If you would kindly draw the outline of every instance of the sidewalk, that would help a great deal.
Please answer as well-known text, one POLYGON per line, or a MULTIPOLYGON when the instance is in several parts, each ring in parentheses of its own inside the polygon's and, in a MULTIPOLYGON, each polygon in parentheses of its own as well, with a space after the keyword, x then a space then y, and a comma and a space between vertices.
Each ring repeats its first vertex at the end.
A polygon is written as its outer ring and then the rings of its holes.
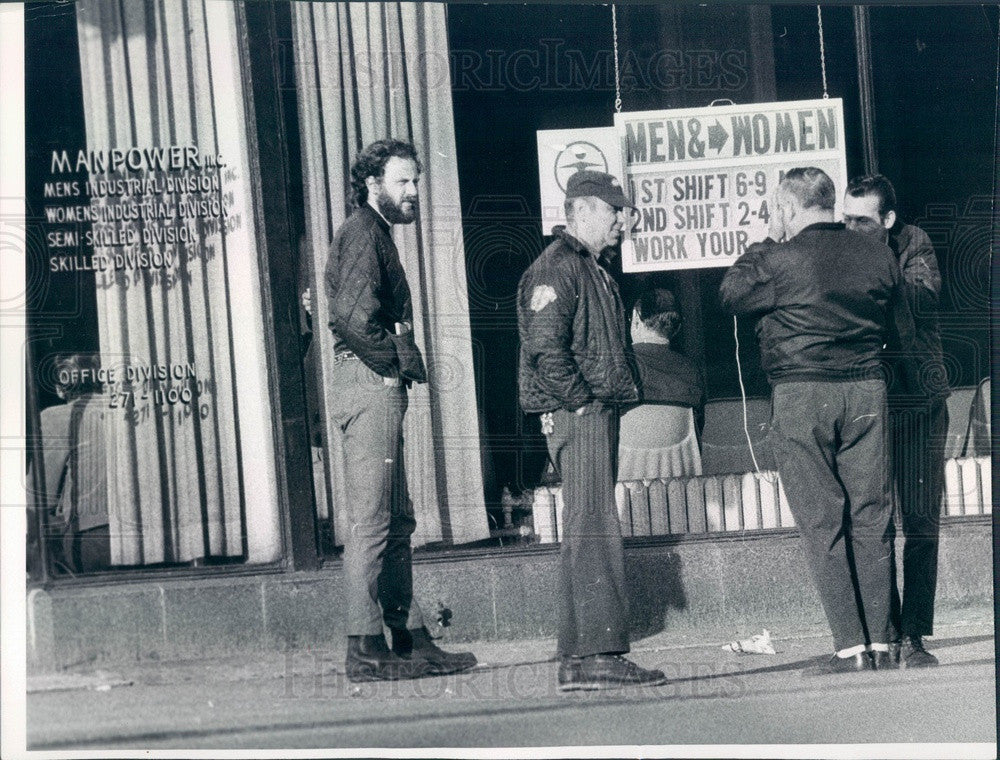
POLYGON ((343 676, 343 650, 292 652, 253 659, 232 658, 119 668, 113 672, 86 670, 28 679, 28 738, 31 749, 130 747, 224 748, 233 747, 524 746, 540 745, 872 741, 995 742, 993 610, 978 608, 943 613, 930 649, 941 659, 941 668, 804 679, 797 671, 830 653, 827 630, 772 631, 776 655, 743 655, 721 650, 727 638, 744 637, 754 632, 672 635, 668 631, 633 643, 633 658, 643 666, 663 668, 671 680, 665 687, 563 694, 556 689, 552 639, 468 644, 482 664, 465 674, 416 681, 351 684, 343 676))

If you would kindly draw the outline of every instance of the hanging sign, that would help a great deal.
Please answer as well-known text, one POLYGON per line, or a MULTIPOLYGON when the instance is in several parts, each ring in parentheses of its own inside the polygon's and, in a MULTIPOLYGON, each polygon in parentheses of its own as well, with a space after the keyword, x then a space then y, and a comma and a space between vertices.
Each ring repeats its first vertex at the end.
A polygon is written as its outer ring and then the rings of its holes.
POLYGON ((567 180, 573 173, 583 170, 602 171, 622 179, 620 148, 615 127, 587 128, 537 131, 539 177, 541 196, 541 218, 543 235, 550 235, 554 226, 565 225, 564 204, 567 180))
POLYGON ((836 218, 840 219, 840 203, 847 181, 842 102, 839 98, 818 100, 622 113, 615 114, 615 125, 630 197, 637 207, 622 247, 623 271, 636 272, 730 266, 751 244, 766 238, 775 189, 788 169, 813 166, 822 169, 832 178, 837 192, 836 218))

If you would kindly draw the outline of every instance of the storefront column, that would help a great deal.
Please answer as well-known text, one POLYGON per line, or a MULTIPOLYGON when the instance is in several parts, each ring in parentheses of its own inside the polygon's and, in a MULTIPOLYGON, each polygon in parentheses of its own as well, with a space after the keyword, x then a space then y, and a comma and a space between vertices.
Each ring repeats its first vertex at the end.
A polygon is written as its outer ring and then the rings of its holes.
POLYGON ((272 365, 278 369, 271 377, 275 428, 280 432, 277 442, 279 459, 284 465, 279 481, 282 500, 288 507, 281 512, 293 569, 314 569, 320 565, 306 411, 304 382, 300 349, 298 280, 299 274, 298 248, 293 239, 289 194, 288 133, 280 98, 280 88, 295 86, 294 71, 285 71, 283 81, 280 69, 276 8, 275 3, 250 3, 241 6, 245 32, 242 40, 253 96, 251 100, 255 125, 256 149, 251 152, 251 162, 258 164, 257 176, 267 179, 257 185, 262 230, 258 234, 270 284, 267 317, 274 340, 268 343, 272 365))

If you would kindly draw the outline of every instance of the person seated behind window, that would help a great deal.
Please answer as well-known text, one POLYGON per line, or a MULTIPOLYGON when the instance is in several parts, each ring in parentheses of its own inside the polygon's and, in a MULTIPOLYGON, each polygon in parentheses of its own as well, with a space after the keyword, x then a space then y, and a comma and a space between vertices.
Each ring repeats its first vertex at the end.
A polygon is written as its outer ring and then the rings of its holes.
POLYGON ((47 408, 40 413, 45 481, 48 497, 44 500, 49 512, 48 523, 50 554, 57 571, 76 573, 103 570, 110 568, 110 543, 106 471, 106 401, 101 398, 101 384, 92 379, 99 364, 96 356, 88 354, 71 354, 58 360, 56 394, 67 403, 47 408))
POLYGON ((633 310, 631 322, 632 350, 638 375, 641 403, 625 412, 620 423, 619 481, 683 476, 701 474, 701 464, 695 429, 695 419, 701 421, 704 403, 705 383, 702 371, 693 361, 670 348, 670 343, 680 329, 681 320, 673 293, 659 288, 645 291, 639 298, 633 310))
POLYGON ((705 382, 702 370, 692 360, 672 349, 670 345, 680 330, 681 320, 673 293, 667 289, 655 288, 643 292, 635 304, 630 325, 633 351, 639 375, 640 395, 643 404, 667 404, 691 408, 699 421, 703 412, 705 392, 705 382))

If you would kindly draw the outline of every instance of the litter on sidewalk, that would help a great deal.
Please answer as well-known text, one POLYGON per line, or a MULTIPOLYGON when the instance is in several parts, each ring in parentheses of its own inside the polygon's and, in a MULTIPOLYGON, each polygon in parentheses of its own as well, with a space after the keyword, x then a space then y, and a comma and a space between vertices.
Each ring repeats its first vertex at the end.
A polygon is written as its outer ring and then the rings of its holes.
POLYGON ((726 644, 721 647, 722 650, 746 654, 765 654, 772 655, 776 653, 772 645, 770 632, 765 628, 762 633, 743 640, 735 640, 726 644))

